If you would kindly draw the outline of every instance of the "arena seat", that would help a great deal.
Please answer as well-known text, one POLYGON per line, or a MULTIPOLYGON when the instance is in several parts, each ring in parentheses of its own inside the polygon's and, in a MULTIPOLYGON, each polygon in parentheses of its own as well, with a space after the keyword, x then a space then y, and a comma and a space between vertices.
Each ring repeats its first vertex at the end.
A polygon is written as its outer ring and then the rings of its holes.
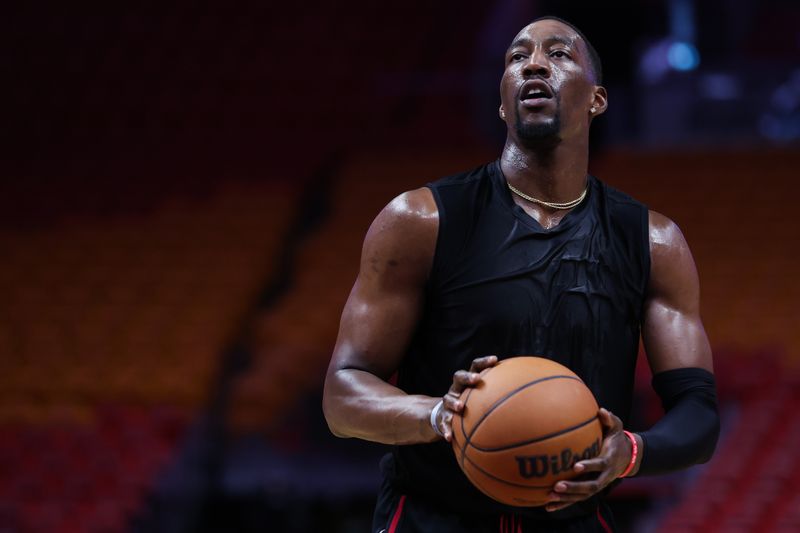
MULTIPOLYGON (((800 457, 788 450, 795 450, 800 444, 800 399, 797 386, 800 381, 800 375, 790 369, 779 367, 786 362, 778 360, 775 366, 780 372, 761 374, 764 380, 755 387, 746 382, 739 394, 731 393, 724 406, 738 406, 729 428, 723 425, 723 434, 714 457, 701 471, 696 479, 682 491, 676 506, 669 510, 661 522, 659 531, 714 532, 743 531, 761 533, 797 529, 800 524, 796 510, 790 503, 800 501, 800 487, 794 482, 800 470, 800 457)), ((769 361, 769 357, 762 354, 759 361, 769 361)), ((754 357, 739 355, 745 361, 754 357)))
POLYGON ((799 318, 796 303, 800 297, 800 284, 789 282, 800 268, 800 255, 787 252, 787 246, 796 241, 800 230, 800 222, 776 207, 775 199, 796 197, 800 191, 796 173, 800 158, 796 150, 762 149, 654 153, 611 152, 598 158, 590 170, 610 184, 632 195, 676 222, 686 237, 696 261, 701 281, 703 319, 714 348, 730 348, 743 353, 758 353, 764 349, 784 353, 792 365, 800 365, 800 330, 796 326, 799 318))
MULTIPOLYGON (((418 155, 388 153, 365 155, 353 159, 341 172, 331 196, 331 212, 324 225, 303 243, 297 254, 291 287, 282 299, 254 319, 255 342, 253 368, 235 381, 230 413, 231 428, 237 432, 260 431, 280 420, 281 415, 305 394, 320 387, 336 338, 341 311, 358 272, 362 242, 372 220, 385 205, 401 192, 421 186, 426 182, 453 171, 464 159, 462 155, 425 153, 418 155)), ((472 152, 475 164, 479 164, 480 151, 472 152)))
POLYGON ((0 270, 0 288, 6 297, 0 329, 0 455, 0 521, 19 531, 122 531, 143 501, 157 474, 173 453, 188 421, 204 407, 220 364, 220 358, 265 280, 274 275, 275 261, 295 208, 299 186, 288 182, 242 180, 222 182, 212 196, 198 200, 172 198, 152 211, 111 216, 80 216, 30 231, 3 230, 0 243, 9 256, 0 270))
POLYGON ((3 503, 0 513, 3 527, 12 527, 11 531, 123 531, 128 520, 141 504, 158 470, 166 463, 183 432, 186 421, 185 413, 169 408, 141 408, 106 406, 97 409, 94 419, 79 425, 72 421, 65 423, 49 421, 36 423, 4 424, 0 426, 0 491, 3 503))

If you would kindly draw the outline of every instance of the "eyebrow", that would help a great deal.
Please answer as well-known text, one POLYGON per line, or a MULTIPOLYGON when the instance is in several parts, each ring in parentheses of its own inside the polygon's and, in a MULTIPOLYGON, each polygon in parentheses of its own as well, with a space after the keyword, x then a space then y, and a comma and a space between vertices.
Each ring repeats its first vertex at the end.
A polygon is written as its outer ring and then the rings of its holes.
MULTIPOLYGON (((560 43, 570 47, 571 48, 575 48, 575 40, 564 36, 555 35, 547 38, 542 42, 545 44, 550 44, 554 42, 560 43)), ((532 43, 531 39, 526 37, 522 37, 512 42, 507 51, 509 51, 516 47, 521 46, 530 46, 532 43)))

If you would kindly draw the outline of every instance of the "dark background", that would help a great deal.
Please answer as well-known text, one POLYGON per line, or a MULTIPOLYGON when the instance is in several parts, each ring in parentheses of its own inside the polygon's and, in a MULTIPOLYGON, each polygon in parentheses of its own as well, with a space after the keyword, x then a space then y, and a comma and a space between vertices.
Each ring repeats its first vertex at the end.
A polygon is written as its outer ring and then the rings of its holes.
MULTIPOLYGON (((538 15, 555 14, 581 27, 602 57, 610 110, 593 124, 591 172, 677 221, 688 239, 701 276, 704 321, 715 352, 724 433, 713 462, 667 477, 625 481, 611 496, 622 531, 773 531, 800 528, 797 371, 800 352, 798 289, 800 226, 795 215, 800 133, 800 9, 795 1, 627 1, 604 4, 523 1, 437 2, 35 3, 4 6, 0 18, 1 104, 0 273, 0 532, 55 531, 227 532, 232 531, 369 531, 381 446, 331 437, 320 411, 321 384, 336 336, 339 315, 357 271, 361 241, 373 217, 395 194, 497 157, 505 136, 497 111, 504 50, 518 30, 538 15)), ((636 429, 649 426, 661 413, 643 358, 637 371, 636 429)))

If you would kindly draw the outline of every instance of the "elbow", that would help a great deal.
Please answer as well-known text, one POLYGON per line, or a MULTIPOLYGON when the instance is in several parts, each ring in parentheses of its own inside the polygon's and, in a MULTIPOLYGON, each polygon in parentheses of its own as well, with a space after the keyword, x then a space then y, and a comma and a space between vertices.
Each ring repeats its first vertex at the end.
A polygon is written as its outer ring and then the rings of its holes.
POLYGON ((330 431, 335 437, 342 438, 348 438, 351 436, 346 433, 344 429, 335 415, 330 412, 325 406, 327 405, 323 401, 323 411, 327 425, 330 431))
POLYGON ((339 438, 350 438, 350 436, 345 430, 340 412, 341 404, 330 391, 327 381, 326 382, 323 394, 322 405, 323 414, 329 429, 332 434, 339 438))
POLYGON ((330 431, 335 437, 340 438, 350 438, 350 435, 346 434, 345 432, 341 430, 332 422, 328 419, 328 427, 330 431))
POLYGON ((704 439, 705 443, 705 447, 702 447, 703 452, 698 462, 698 464, 706 463, 712 459, 718 443, 721 428, 720 423, 720 419, 718 413, 715 413, 716 415, 709 425, 709 429, 706 438, 704 439))

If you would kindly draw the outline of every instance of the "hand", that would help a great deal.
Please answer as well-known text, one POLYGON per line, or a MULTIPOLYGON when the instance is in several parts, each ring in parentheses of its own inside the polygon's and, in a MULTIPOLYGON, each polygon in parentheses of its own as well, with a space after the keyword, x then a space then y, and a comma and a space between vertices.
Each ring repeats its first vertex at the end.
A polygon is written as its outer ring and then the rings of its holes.
POLYGON ((573 467, 575 472, 582 475, 594 472, 599 473, 588 480, 559 481, 555 484, 554 491, 550 493, 551 500, 546 507, 546 511, 554 511, 562 509, 576 502, 589 498, 602 490, 624 472, 631 460, 632 448, 630 441, 623 431, 623 424, 619 418, 606 409, 600 408, 598 415, 604 430, 604 437, 600 453, 597 457, 577 462, 573 467))
POLYGON ((467 388, 474 387, 481 381, 480 372, 497 364, 498 360, 497 356, 491 355, 478 358, 473 360, 469 370, 459 370, 454 373, 452 385, 443 398, 443 405, 439 412, 435 422, 442 433, 446 442, 451 442, 452 438, 452 421, 454 414, 463 412, 464 402, 460 399, 462 392, 467 388))

